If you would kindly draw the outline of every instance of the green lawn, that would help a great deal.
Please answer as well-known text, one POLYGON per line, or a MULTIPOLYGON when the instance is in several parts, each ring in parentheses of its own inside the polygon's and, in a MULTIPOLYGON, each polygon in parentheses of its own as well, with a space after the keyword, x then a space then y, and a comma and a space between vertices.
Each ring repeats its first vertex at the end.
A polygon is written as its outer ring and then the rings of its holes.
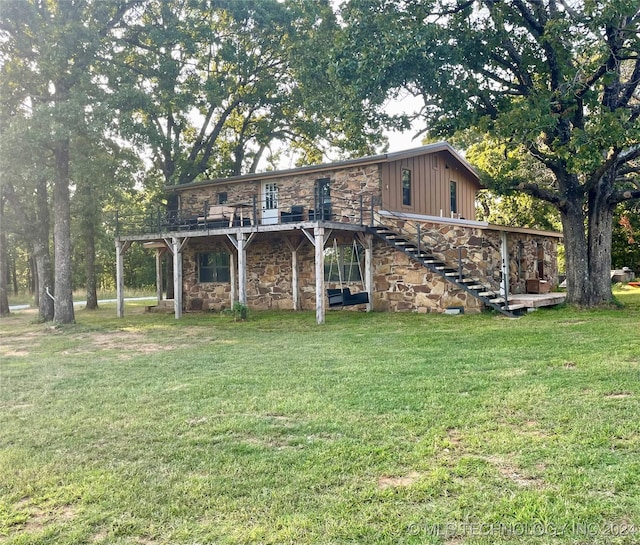
POLYGON ((515 321, 490 315, 459 316, 330 312, 324 326, 316 326, 314 313, 252 313, 248 322, 235 322, 226 315, 188 314, 178 322, 170 315, 144 314, 141 306, 127 306, 127 318, 116 320, 113 305, 94 313, 77 311, 77 325, 59 328, 34 323, 34 310, 0 320, 0 543, 15 544, 341 544, 640 543, 640 290, 617 293, 626 309, 613 311, 542 310, 515 321))

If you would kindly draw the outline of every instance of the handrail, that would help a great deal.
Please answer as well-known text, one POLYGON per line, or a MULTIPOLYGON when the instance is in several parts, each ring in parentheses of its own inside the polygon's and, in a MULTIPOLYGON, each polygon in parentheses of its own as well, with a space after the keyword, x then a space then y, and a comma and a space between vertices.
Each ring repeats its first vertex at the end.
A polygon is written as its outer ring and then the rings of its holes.
MULTIPOLYGON (((144 213, 125 214, 120 211, 116 212, 115 225, 116 236, 158 234, 176 231, 199 229, 213 229, 245 226, 248 218, 250 225, 260 225, 264 199, 264 194, 254 193, 246 200, 230 203, 218 203, 208 201, 192 206, 184 206, 175 210, 163 209, 160 205, 144 213), (229 218, 231 212, 224 218, 214 218, 215 214, 210 214, 211 208, 218 206, 227 206, 237 209, 233 219, 229 218), (225 218, 227 223, 223 225, 225 218)), ((355 224, 362 226, 373 223, 373 207, 369 218, 364 203, 374 202, 375 194, 369 191, 362 191, 351 193, 333 189, 329 203, 321 206, 317 190, 298 197, 297 202, 291 198, 286 200, 286 204, 281 200, 277 204, 274 215, 274 223, 280 224, 295 221, 330 221, 355 224)), ((227 213, 221 209, 220 214, 227 213)))
POLYGON ((403 225, 399 223, 393 224, 389 222, 389 219, 395 217, 381 214, 377 210, 374 215, 374 221, 372 227, 379 226, 391 227, 397 234, 406 238, 416 244, 419 253, 428 252, 444 263, 456 263, 457 277, 460 281, 465 275, 466 270, 468 275, 474 272, 466 266, 472 262, 464 257, 464 250, 470 248, 469 244, 463 245, 453 245, 442 235, 436 232, 436 234, 430 233, 423 227, 422 222, 405 220, 403 225), (455 257, 446 253, 456 252, 455 257))

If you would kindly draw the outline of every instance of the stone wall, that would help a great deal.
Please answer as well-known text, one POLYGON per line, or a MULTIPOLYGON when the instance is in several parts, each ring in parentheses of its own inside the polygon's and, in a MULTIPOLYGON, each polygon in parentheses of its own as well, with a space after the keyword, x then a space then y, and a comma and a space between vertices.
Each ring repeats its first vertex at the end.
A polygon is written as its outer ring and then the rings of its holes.
POLYGON ((508 233, 508 240, 510 263, 510 292, 516 294, 526 292, 526 279, 538 279, 545 280, 550 283, 553 290, 558 287, 558 243, 556 238, 520 233, 508 233), (539 275, 540 260, 538 259, 539 247, 542 246, 542 276, 539 275))
POLYGON ((452 306, 463 306, 466 312, 480 312, 481 306, 477 300, 416 262, 412 261, 407 255, 390 247, 381 241, 374 241, 374 284, 375 288, 374 305, 374 310, 390 312, 410 311, 422 313, 431 312, 441 312, 452 306))
MULTIPOLYGON (((380 197, 380 170, 378 165, 363 166, 309 173, 299 173, 295 175, 273 178, 269 178, 268 182, 277 184, 279 196, 279 210, 288 212, 293 205, 302 206, 304 210, 304 220, 308 219, 308 211, 314 209, 314 195, 316 179, 331 178, 330 189, 334 219, 346 223, 360 223, 360 199, 362 195, 365 217, 363 222, 368 223, 370 219, 371 196, 380 197)), ((219 193, 226 193, 228 203, 234 204, 243 203, 250 205, 255 201, 259 215, 262 189, 260 180, 243 180, 232 182, 217 182, 205 186, 180 190, 181 210, 188 215, 202 215, 206 202, 210 205, 216 204, 219 193)))
MULTIPOLYGON (((407 220, 390 216, 383 219, 390 227, 415 240, 419 230, 422 241, 422 246, 429 250, 439 259, 456 269, 461 261, 463 274, 478 279, 495 291, 500 290, 501 274, 501 231, 485 227, 427 221, 407 220)), ((538 278, 538 245, 543 248, 543 274, 541 279, 548 281, 553 287, 558 285, 557 249, 558 238, 532 233, 507 232, 507 244, 509 253, 510 293, 524 293, 527 279, 538 278)))
MULTIPOLYGON (((467 311, 478 311, 480 307, 474 299, 461 290, 413 262, 405 255, 374 239, 373 252, 374 274, 374 309, 380 311, 440 312, 450 306, 464 306, 467 311)), ((291 251, 282 236, 261 234, 247 247, 247 303, 250 308, 263 310, 270 309, 293 309, 291 269, 291 251)), ((231 283, 197 283, 197 252, 230 251, 221 236, 191 239, 183 254, 183 270, 185 293, 184 302, 186 310, 220 310, 231 307, 231 283)), ((305 239, 298 251, 298 271, 300 304, 303 310, 315 310, 315 274, 314 247, 305 239)), ((365 290, 363 282, 343 282, 343 287, 348 287, 355 293, 365 290)), ((353 239, 351 234, 339 235, 336 244, 351 244, 353 239)), ((325 282, 325 289, 341 287, 339 282, 325 282)), ((332 238, 326 246, 330 248, 333 244, 332 238)), ((294 246, 302 239, 293 240, 294 246)), ((355 311, 363 307, 350 307, 355 311)))

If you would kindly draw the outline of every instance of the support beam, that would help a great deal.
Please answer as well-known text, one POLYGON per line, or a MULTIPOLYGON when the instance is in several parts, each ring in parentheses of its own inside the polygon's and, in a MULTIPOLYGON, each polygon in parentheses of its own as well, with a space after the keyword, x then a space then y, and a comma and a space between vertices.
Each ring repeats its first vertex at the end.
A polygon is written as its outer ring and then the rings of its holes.
POLYGON ((116 283, 117 315, 118 319, 124 317, 124 282, 123 275, 124 277, 123 248, 123 244, 119 241, 117 239, 115 244, 116 250, 116 283))
POLYGON ((325 302, 324 261, 325 230, 321 227, 314 227, 314 234, 315 258, 315 272, 316 294, 316 320, 318 324, 323 324, 325 321, 325 302))
POLYGON ((500 294, 504 299, 506 307, 508 305, 509 283, 509 262, 508 241, 507 232, 503 231, 501 234, 501 281, 500 294))
POLYGON ((289 237, 285 237, 285 243, 291 252, 292 274, 292 302, 293 310, 296 311, 301 310, 301 303, 299 295, 298 259, 298 251, 304 242, 304 238, 294 237, 296 238, 289 237))
POLYGON ((124 254, 131 245, 131 241, 125 241, 115 240, 116 256, 116 288, 117 310, 117 317, 120 318, 124 317, 124 254))
POLYGON ((227 234, 228 239, 233 245, 237 252, 237 266, 238 284, 237 288, 238 296, 238 302, 243 305, 247 305, 246 276, 246 250, 250 243, 254 240, 256 233, 252 232, 247 238, 245 232, 240 232, 234 236, 230 234, 227 234))
POLYGON ((369 234, 364 234, 366 235, 359 234, 358 237, 365 250, 365 256, 364 279, 365 289, 368 294, 368 301, 366 308, 367 312, 373 311, 374 305, 374 291, 373 268, 373 236, 369 234))
POLYGON ((171 241, 173 258, 174 276, 174 310, 175 318, 178 319, 182 317, 183 291, 183 268, 182 251, 187 242, 188 239, 181 239, 178 237, 172 237, 171 241))
POLYGON ((234 308, 233 307, 237 300, 237 265, 236 248, 235 244, 231 243, 231 237, 229 237, 229 240, 224 242, 225 247, 229 253, 230 269, 230 308, 234 308))

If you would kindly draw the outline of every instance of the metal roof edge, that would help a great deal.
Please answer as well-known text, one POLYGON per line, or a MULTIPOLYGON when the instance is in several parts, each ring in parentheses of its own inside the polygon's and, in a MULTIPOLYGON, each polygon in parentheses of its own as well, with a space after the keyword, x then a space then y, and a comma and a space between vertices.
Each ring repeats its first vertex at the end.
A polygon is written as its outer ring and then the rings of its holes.
POLYGON ((269 179, 284 177, 297 174, 327 171, 334 171, 343 168, 373 164, 380 164, 441 151, 447 151, 477 180, 479 187, 483 187, 479 180, 478 172, 446 141, 439 142, 405 150, 384 154, 375 155, 329 163, 324 163, 316 165, 311 165, 290 169, 260 172, 229 177, 198 181, 180 185, 169 186, 164 189, 168 192, 176 192, 193 188, 206 187, 223 183, 233 183, 269 179))
POLYGON ((487 224, 489 225, 485 228, 489 230, 500 231, 505 231, 514 233, 529 234, 541 236, 546 236, 560 239, 564 237, 563 233, 555 231, 541 230, 532 228, 518 227, 509 226, 503 225, 491 224, 487 224))

